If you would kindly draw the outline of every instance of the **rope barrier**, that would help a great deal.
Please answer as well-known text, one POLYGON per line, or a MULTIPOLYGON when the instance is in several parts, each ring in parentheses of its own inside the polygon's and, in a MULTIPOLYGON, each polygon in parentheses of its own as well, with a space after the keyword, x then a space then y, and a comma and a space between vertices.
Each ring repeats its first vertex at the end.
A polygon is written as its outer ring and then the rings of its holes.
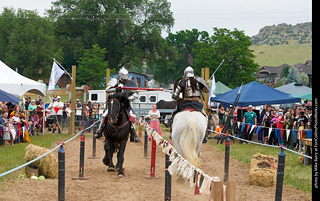
MULTIPOLYGON (((303 156, 307 158, 312 159, 312 157, 295 151, 287 148, 286 147, 282 145, 278 146, 274 145, 264 144, 258 142, 246 140, 232 135, 223 133, 219 133, 221 135, 228 136, 233 138, 238 139, 242 141, 259 145, 264 146, 276 148, 281 148, 283 149, 299 155, 303 156)), ((217 133, 219 132, 214 131, 209 129, 206 129, 210 132, 217 133)))
POLYGON ((220 181, 220 177, 211 177, 205 173, 200 169, 194 166, 182 156, 178 153, 171 143, 164 139, 163 138, 156 130, 152 128, 146 123, 145 125, 145 129, 147 133, 148 136, 152 136, 156 142, 156 144, 162 148, 162 152, 169 156, 169 160, 173 163, 168 167, 168 171, 171 176, 175 172, 176 172, 181 176, 190 180, 190 187, 194 187, 195 186, 199 189, 200 193, 203 191, 210 192, 210 190, 211 182, 215 182, 220 181), (203 182, 201 184, 200 179, 201 178, 203 178, 203 182), (193 176, 197 174, 197 177, 193 176), (199 179, 195 179, 195 178, 199 178, 199 179))
MULTIPOLYGON (((26 163, 21 165, 6 172, 0 174, 0 177, 2 177, 9 174, 22 168, 42 158, 52 152, 60 147, 60 142, 59 145, 58 145, 46 153, 26 163)), ((98 122, 101 121, 101 117, 99 120, 95 122, 91 125, 88 127, 84 129, 83 129, 76 134, 75 136, 64 142, 62 143, 66 143, 65 144, 69 142, 74 139, 81 134, 81 132, 89 129, 98 122)))

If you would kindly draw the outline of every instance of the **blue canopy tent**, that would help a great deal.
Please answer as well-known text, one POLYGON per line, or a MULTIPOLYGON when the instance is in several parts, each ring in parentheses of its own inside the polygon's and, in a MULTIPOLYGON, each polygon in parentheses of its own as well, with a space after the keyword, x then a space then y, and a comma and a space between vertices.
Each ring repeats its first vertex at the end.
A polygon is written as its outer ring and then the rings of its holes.
POLYGON ((0 89, 0 101, 7 102, 13 102, 17 103, 21 101, 22 100, 18 98, 13 95, 10 94, 0 89))
MULTIPOLYGON (((241 90, 241 94, 238 102, 238 106, 243 107, 250 105, 256 106, 258 105, 271 104, 275 104, 292 103, 299 102, 302 100, 299 98, 292 97, 285 93, 267 86, 255 81, 254 81, 242 86, 241 90)), ((234 89, 218 96, 213 98, 212 101, 215 102, 232 105, 234 102, 240 87, 238 87, 234 89)))

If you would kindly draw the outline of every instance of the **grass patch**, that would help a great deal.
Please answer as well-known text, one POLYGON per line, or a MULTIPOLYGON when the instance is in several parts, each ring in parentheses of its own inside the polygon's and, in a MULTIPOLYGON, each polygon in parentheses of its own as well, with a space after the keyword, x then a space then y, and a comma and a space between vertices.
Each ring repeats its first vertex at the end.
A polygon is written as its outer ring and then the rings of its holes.
POLYGON ((297 63, 305 63, 307 59, 308 60, 312 59, 312 44, 308 43, 310 44, 292 44, 276 45, 272 46, 268 45, 262 45, 256 46, 254 45, 250 47, 250 49, 255 51, 252 53, 256 56, 255 61, 257 63, 261 66, 278 66, 283 64, 286 63, 290 65, 293 65, 297 63))
MULTIPOLYGON (((10 145, 4 146, 0 146, 0 173, 2 173, 12 169, 25 163, 25 158, 24 160, 26 150, 24 149, 30 144, 28 143, 20 143, 12 146, 10 145)), ((31 142, 32 144, 47 148, 49 149, 55 147, 59 141, 63 141, 68 138, 72 137, 72 135, 68 134, 64 134, 60 135, 56 134, 49 134, 41 135, 37 136, 31 136, 31 142)), ((20 169, 15 172, 0 178, 0 182, 2 182, 8 179, 14 179, 24 171, 24 168, 20 169)))
MULTIPOLYGON (((284 150, 286 156, 285 161, 284 180, 284 184, 290 186, 296 187, 296 188, 307 192, 312 193, 312 165, 305 165, 299 162, 299 157, 301 156, 284 150)), ((249 164, 251 163, 251 159, 253 154, 259 153, 277 158, 280 152, 280 149, 271 148, 253 144, 245 144, 241 145, 237 140, 234 144, 231 140, 230 154, 233 158, 241 162, 249 164)), ((225 149, 225 145, 216 144, 216 140, 212 141, 210 139, 209 143, 217 147, 224 152, 225 149)))

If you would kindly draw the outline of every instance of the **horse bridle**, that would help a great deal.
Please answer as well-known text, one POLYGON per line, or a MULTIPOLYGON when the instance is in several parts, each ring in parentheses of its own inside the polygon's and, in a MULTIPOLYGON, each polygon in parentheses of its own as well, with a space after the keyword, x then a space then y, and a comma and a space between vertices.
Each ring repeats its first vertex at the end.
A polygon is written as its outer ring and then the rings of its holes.
MULTIPOLYGON (((128 124, 129 123, 129 119, 125 122, 119 126, 117 126, 112 123, 111 123, 110 119, 112 118, 109 118, 108 121, 111 127, 115 129, 117 133, 118 131, 118 130, 122 128, 128 124)), ((109 99, 109 101, 111 100, 115 100, 119 102, 119 109, 116 116, 118 117, 123 111, 122 111, 120 106, 121 102, 117 99, 109 99)))
MULTIPOLYGON (((119 106, 118 111, 116 115, 117 117, 121 114, 119 113, 123 111, 119 111, 121 110, 120 104, 121 104, 119 100, 117 99, 109 99, 109 101, 115 101, 119 102, 118 108, 119 106)), ((110 109, 111 109, 111 108, 110 107, 110 109)))

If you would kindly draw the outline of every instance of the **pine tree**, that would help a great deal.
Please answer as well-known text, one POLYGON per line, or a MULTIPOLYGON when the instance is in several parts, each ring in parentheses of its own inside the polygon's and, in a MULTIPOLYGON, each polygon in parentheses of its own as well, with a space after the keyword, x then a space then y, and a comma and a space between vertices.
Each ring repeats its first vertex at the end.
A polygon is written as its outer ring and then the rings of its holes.
POLYGON ((299 80, 298 73, 296 68, 292 66, 290 70, 289 69, 289 73, 287 77, 288 83, 294 83, 292 82, 300 83, 299 80))

